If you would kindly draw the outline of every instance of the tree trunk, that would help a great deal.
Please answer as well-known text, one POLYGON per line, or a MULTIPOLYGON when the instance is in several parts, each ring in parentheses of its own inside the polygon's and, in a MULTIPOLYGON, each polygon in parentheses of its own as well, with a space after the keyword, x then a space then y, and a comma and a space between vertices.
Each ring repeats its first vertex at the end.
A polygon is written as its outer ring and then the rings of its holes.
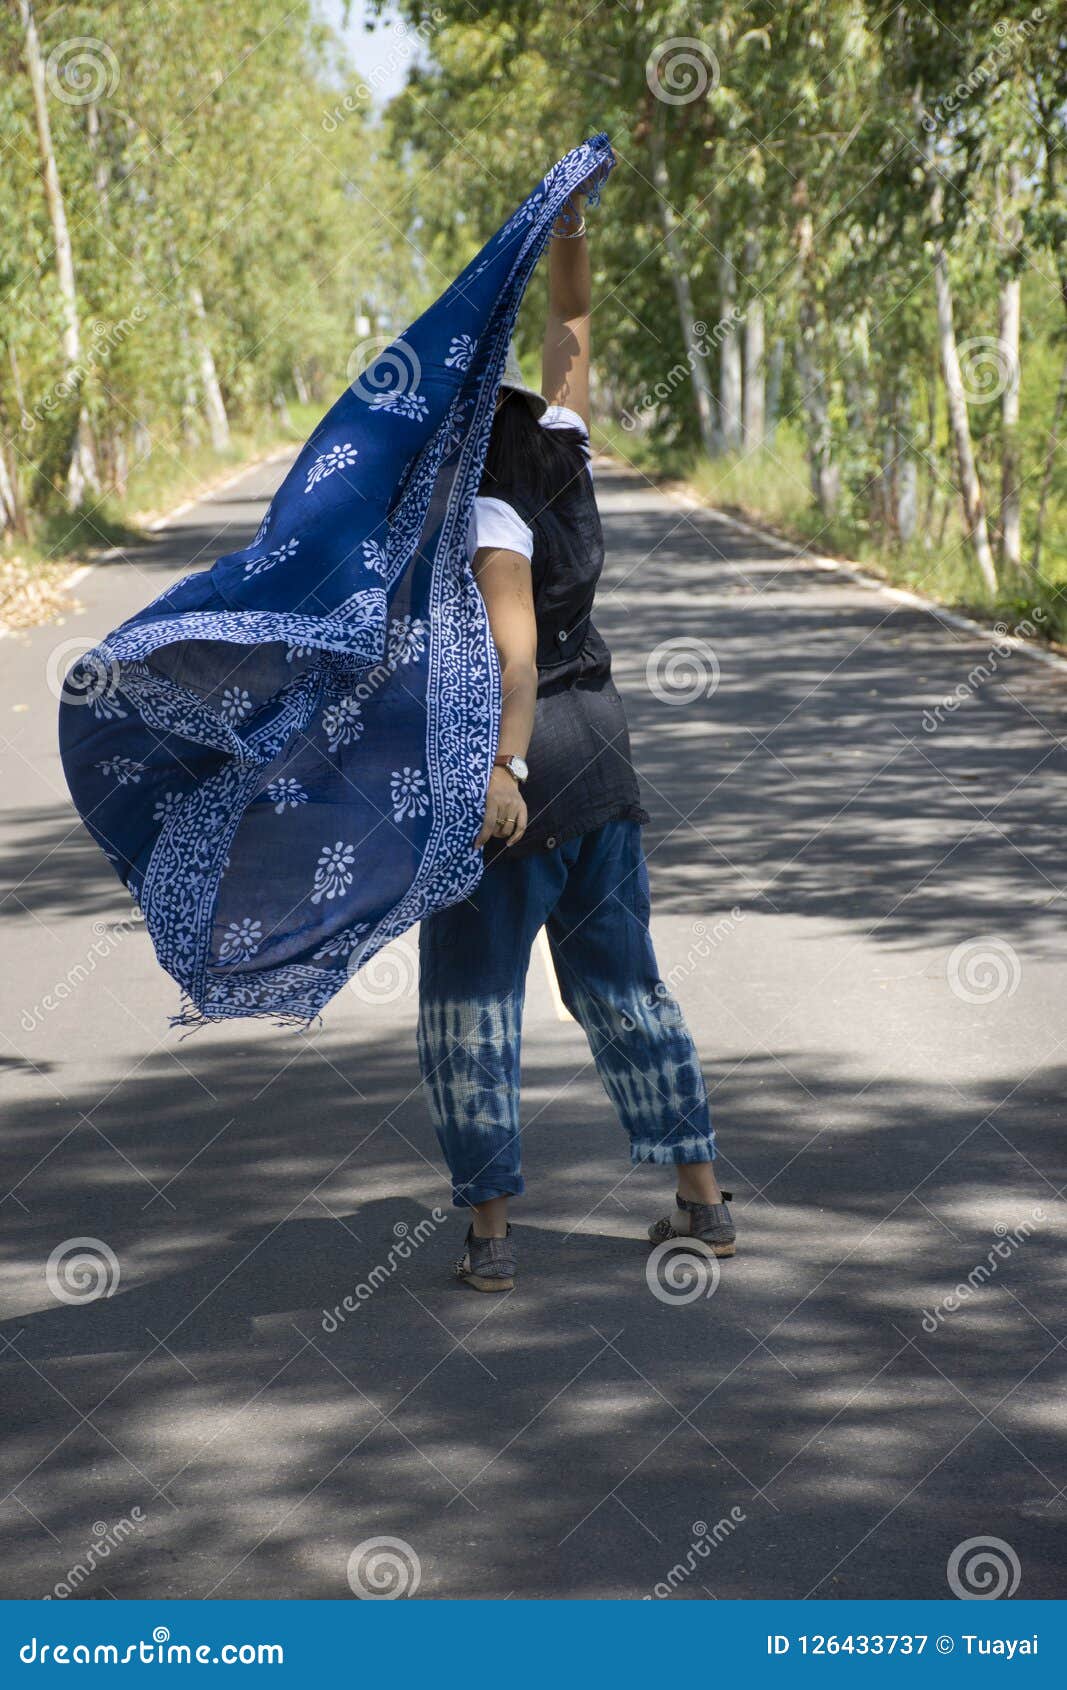
POLYGON ((950 425, 960 474, 962 503, 966 528, 973 545, 980 572, 988 589, 995 594, 998 583, 990 544, 982 490, 975 462, 966 399, 960 366, 955 332, 951 289, 945 251, 939 240, 934 248, 934 275, 938 334, 950 425))
POLYGON ((897 541, 906 543, 914 537, 918 520, 918 495, 917 468, 911 445, 912 427, 912 408, 910 394, 897 388, 881 393, 878 408, 882 446, 879 479, 881 518, 886 531, 897 541))
POLYGON ((1050 427, 1038 508, 1035 525, 1035 534, 1031 565, 1035 575, 1039 572, 1046 508, 1052 484, 1056 456, 1060 442, 1060 429, 1065 408, 1067 404, 1067 357, 1061 371, 1052 421, 1050 427))
POLYGON ((930 369, 926 382, 927 404, 927 441, 926 456, 928 460, 926 478, 927 491, 923 519, 923 543, 927 550, 932 549, 937 492, 940 476, 940 458, 938 434, 938 395, 936 365, 930 369))
MULTIPOLYGON (((989 536, 983 495, 974 456, 967 403, 959 359, 947 256, 941 236, 937 233, 934 240, 934 281, 941 368, 945 385, 949 422, 959 470, 965 527, 973 545, 980 573, 988 590, 995 595, 998 585, 989 536)), ((934 225, 939 231, 942 220, 943 191, 935 177, 931 206, 934 225)), ((927 138, 927 157, 932 161, 932 138, 927 138)))
POLYGON ((310 404, 310 396, 301 365, 295 362, 292 367, 292 374, 294 387, 298 401, 302 404, 310 404))
POLYGON ((830 516, 835 510, 840 488, 839 470, 833 460, 832 433, 826 380, 818 358, 816 311, 810 300, 806 300, 800 308, 800 333, 797 355, 797 366, 801 379, 808 434, 807 448, 812 492, 821 515, 830 516))
POLYGON ((669 200, 669 178, 666 162, 661 103, 652 119, 649 132, 653 184, 659 196, 665 246, 689 368, 703 450, 711 457, 717 450, 713 399, 706 365, 707 349, 697 338, 687 266, 674 211, 669 200))
MULTIPOLYGON (((1021 283, 1015 265, 1015 253, 1022 236, 1021 223, 1016 213, 1003 228, 1001 258, 1008 272, 1001 286, 999 302, 999 339, 1001 356, 1005 363, 1006 381, 1001 402, 1001 503, 999 520, 1001 533, 1001 562, 1005 571, 1018 572, 1021 567, 1021 504, 1018 432, 1020 401, 1020 335, 1021 283)), ((1013 164, 1008 173, 1009 203, 1017 201, 1021 186, 1021 171, 1013 164)))
POLYGON ((204 406, 208 421, 212 445, 216 451, 225 451, 230 445, 229 423, 208 336, 208 320, 201 291, 197 283, 189 287, 189 297, 194 319, 193 337, 195 342, 204 406))
POLYGON ((883 531, 895 538, 897 532, 896 517, 898 480, 897 465, 898 450, 894 414, 895 396, 884 386, 879 393, 878 409, 881 444, 880 464, 878 476, 878 515, 883 531))
POLYGON ((178 328, 180 353, 182 394, 181 403, 181 418, 183 439, 188 447, 197 447, 200 442, 198 399, 192 341, 185 312, 179 309, 179 323, 178 328))
POLYGON ((17 489, 8 465, 4 445, 0 441, 0 531, 10 528, 14 530, 19 524, 19 515, 17 489))
POLYGON ((865 311, 860 308, 846 321, 839 318, 834 324, 833 336, 842 377, 847 425, 854 439, 855 450, 872 436, 870 416, 874 403, 870 379, 870 354, 868 324, 865 311))
POLYGON ((95 102, 90 102, 86 110, 86 130, 89 149, 93 157, 93 178, 104 224, 110 223, 110 170, 106 154, 101 143, 99 110, 95 102))
POLYGON ((1001 448, 1001 499, 1000 516, 1002 565, 1008 570, 1017 571, 1021 564, 1021 508, 1018 436, 1020 371, 1019 357, 1020 303, 1020 279, 1016 276, 1005 281, 1001 289, 999 305, 999 338, 1007 369, 1007 379, 1001 406, 1002 437, 1001 448))
POLYGON ((723 332, 720 350, 720 390, 719 427, 723 448, 727 451, 738 450, 742 439, 742 359, 740 331, 736 319, 736 278, 733 265, 728 253, 723 256, 720 266, 720 320, 723 332))
MULTIPOLYGON (((1058 133, 1059 113, 1059 94, 1050 99, 1044 98, 1035 78, 1030 78, 1030 90, 1042 130, 1050 138, 1058 133)), ((1059 183, 1058 162, 1063 148, 1053 144, 1046 144, 1043 149, 1045 185, 1045 199, 1048 206, 1056 207, 1061 199, 1059 183)), ((1059 282, 1060 301, 1067 313, 1067 266, 1061 229, 1054 243, 1055 261, 1059 282)))
POLYGON ((918 486, 917 465, 911 447, 912 431, 912 408, 910 392, 902 392, 897 395, 894 409, 895 445, 895 526, 900 541, 906 543, 914 539, 918 518, 918 486))
POLYGON ((765 441, 769 443, 773 442, 777 429, 779 413, 785 350, 784 339, 778 335, 772 344, 768 367, 766 394, 766 410, 764 434, 765 441))
MULTIPOLYGON (((66 379, 76 394, 82 381, 80 329, 72 248, 54 151, 47 100, 44 68, 32 0, 17 0, 24 38, 24 49, 33 100, 43 182, 55 250, 56 274, 63 311, 62 347, 66 379)), ((71 447, 67 484, 67 501, 72 510, 82 502, 87 492, 100 489, 86 411, 83 405, 78 410, 71 447)))
POLYGON ((759 264, 759 242, 751 234, 746 240, 744 251, 744 267, 750 290, 744 319, 744 352, 742 426, 743 439, 746 448, 758 447, 764 443, 766 402, 765 337, 765 321, 763 299, 756 290, 754 276, 759 264))
POLYGON ((127 492, 129 463, 125 432, 122 426, 114 426, 111 436, 111 477, 114 490, 120 497, 124 497, 127 492))

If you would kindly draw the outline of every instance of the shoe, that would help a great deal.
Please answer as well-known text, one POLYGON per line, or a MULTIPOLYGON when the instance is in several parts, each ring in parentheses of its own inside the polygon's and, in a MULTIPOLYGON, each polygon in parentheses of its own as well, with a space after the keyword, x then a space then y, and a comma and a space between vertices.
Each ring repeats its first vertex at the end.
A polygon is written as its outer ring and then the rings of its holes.
POLYGON ((463 1255, 455 1267, 456 1278, 479 1291, 488 1292, 510 1291, 514 1286, 515 1261, 511 1238, 511 1227, 509 1223, 506 1237, 481 1238, 474 1235, 472 1225, 467 1231, 463 1255))
POLYGON ((673 1214, 665 1217, 649 1228, 648 1237, 653 1244, 661 1244, 673 1239, 684 1240, 688 1238, 698 1239, 712 1250, 714 1255, 723 1259, 735 1255, 736 1233, 728 1205, 732 1198, 733 1193, 724 1191, 722 1203, 706 1204, 692 1201, 676 1196, 676 1208, 673 1214))

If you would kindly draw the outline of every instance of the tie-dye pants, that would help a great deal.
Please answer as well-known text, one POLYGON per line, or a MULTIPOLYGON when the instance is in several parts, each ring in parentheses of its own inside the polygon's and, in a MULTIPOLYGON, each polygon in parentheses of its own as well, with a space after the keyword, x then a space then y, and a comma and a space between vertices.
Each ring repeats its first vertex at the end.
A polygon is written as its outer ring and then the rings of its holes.
POLYGON ((464 1207, 525 1190, 520 1167, 520 1044, 525 982, 533 940, 544 925, 563 1001, 583 1029, 606 1092, 630 1138, 631 1161, 667 1164, 713 1161, 714 1140, 699 1059, 679 1005, 659 976, 649 929, 649 884, 638 822, 614 821, 554 847, 513 859, 503 852, 491 863, 473 896, 421 922, 418 1055, 434 1124, 452 1179, 454 1204, 464 1207))

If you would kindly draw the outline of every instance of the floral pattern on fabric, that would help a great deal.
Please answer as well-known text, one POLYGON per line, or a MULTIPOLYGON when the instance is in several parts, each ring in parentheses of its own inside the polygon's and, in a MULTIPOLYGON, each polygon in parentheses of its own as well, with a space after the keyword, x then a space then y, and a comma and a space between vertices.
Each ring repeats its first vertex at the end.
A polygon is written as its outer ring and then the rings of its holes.
POLYGON ((379 412, 395 414, 413 420, 420 420, 429 414, 428 403, 424 396, 413 390, 394 390, 384 394, 375 394, 371 401, 372 407, 379 412))
POLYGON ((333 446, 316 458, 308 470, 304 492, 308 493, 322 480, 340 470, 355 464, 359 450, 348 441, 343 444, 333 446))
POLYGON ((274 807, 276 814, 281 815, 289 808, 308 802, 308 795, 299 782, 292 778, 280 778, 269 783, 266 789, 267 795, 274 807))
POLYGON ((470 335, 463 334, 452 338, 449 348, 449 352, 444 361, 446 366, 453 367, 466 371, 470 366, 471 361, 476 351, 476 343, 470 335))
POLYGON ((245 563, 244 570, 246 575, 256 575, 274 567, 278 563, 292 557, 298 549, 299 541, 296 537, 292 537, 262 558, 254 558, 245 563))
POLYGON ((184 576, 110 635, 72 670, 60 712, 61 747, 68 784, 86 826, 139 903, 159 961, 182 987, 184 1026, 254 1015, 304 1023, 319 1013, 349 975, 429 912, 460 901, 479 881, 484 863, 471 844, 481 822, 499 726, 501 676, 484 606, 466 558, 466 537, 515 316, 558 211, 573 188, 611 165, 607 138, 599 135, 568 154, 448 289, 402 336, 419 376, 413 386, 368 397, 347 386, 285 474, 251 544, 184 576))
POLYGON ((332 900, 342 895, 352 883, 353 875, 352 866, 355 859, 355 846, 338 840, 334 845, 324 847, 317 862, 314 879, 314 889, 311 895, 311 903, 317 903, 324 898, 332 900))

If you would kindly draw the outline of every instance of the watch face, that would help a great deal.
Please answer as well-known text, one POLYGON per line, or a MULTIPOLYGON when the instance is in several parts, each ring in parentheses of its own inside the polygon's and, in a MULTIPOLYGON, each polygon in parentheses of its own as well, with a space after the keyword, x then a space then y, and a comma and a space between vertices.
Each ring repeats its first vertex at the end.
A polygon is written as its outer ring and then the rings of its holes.
POLYGON ((516 755, 512 755, 508 760, 508 766, 513 774, 518 780, 523 781, 527 779, 528 775, 528 766, 522 758, 516 755))

